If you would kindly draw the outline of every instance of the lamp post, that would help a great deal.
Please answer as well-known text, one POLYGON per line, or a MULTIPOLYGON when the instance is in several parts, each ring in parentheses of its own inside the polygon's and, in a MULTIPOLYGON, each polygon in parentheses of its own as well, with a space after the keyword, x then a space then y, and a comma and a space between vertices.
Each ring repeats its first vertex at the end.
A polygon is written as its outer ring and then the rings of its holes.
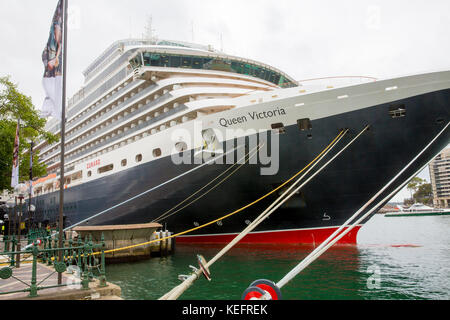
MULTIPOLYGON (((17 240, 18 242, 16 251, 20 252, 21 248, 21 219, 23 210, 22 203, 23 200, 27 190, 27 186, 25 184, 21 183, 22 184, 18 184, 15 188, 16 193, 17 192, 19 200, 20 200, 20 210, 18 214, 18 234, 17 232, 18 238, 17 240)), ((18 253, 17 256, 17 262, 16 267, 19 268, 20 266, 20 253, 18 253)))
MULTIPOLYGON (((35 206, 31 204, 29 206, 29 217, 28 226, 29 232, 32 227, 34 228, 34 222, 35 218, 34 216, 35 210, 35 206)), ((31 198, 30 201, 31 203, 31 198)))

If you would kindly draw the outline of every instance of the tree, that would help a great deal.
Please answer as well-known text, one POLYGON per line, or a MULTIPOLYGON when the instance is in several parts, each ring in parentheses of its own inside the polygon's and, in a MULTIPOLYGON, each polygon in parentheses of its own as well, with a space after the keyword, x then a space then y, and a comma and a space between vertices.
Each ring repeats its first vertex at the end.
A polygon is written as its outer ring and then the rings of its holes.
POLYGON ((414 197, 414 194, 417 190, 419 186, 426 182, 427 181, 418 177, 415 177, 411 179, 407 186, 407 189, 410 191, 411 195, 411 199, 415 198, 414 197))
POLYGON ((432 187, 430 183, 425 183, 418 186, 417 190, 414 194, 414 200, 421 203, 431 205, 429 204, 433 204, 433 198, 432 187))
MULTIPOLYGON (((0 77, 0 190, 10 190, 12 166, 13 151, 17 122, 19 118, 21 123, 20 132, 19 158, 20 160, 19 181, 25 181, 29 179, 29 153, 23 156, 24 150, 29 149, 29 141, 38 141, 42 139, 49 140, 50 143, 58 141, 59 137, 45 130, 46 119, 40 117, 38 112, 33 105, 31 98, 19 92, 17 85, 10 81, 10 76, 5 77, 0 77)), ((46 174, 46 167, 38 162, 39 155, 36 150, 33 154, 33 176, 40 176, 46 174)))

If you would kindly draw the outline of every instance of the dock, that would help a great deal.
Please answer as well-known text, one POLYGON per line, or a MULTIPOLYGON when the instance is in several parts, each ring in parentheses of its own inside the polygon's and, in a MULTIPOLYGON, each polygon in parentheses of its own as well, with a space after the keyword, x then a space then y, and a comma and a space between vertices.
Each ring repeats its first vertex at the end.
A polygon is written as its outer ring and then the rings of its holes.
POLYGON ((163 239, 168 237, 173 234, 168 231, 155 231, 163 226, 158 223, 147 223, 143 224, 113 225, 87 226, 79 226, 72 229, 82 240, 87 237, 91 237, 94 243, 99 243, 102 239, 102 235, 105 246, 105 259, 109 262, 115 263, 118 262, 127 262, 150 258, 152 256, 164 256, 173 253, 175 247, 175 243, 173 238, 157 241, 157 239, 163 239))
MULTIPOLYGON (((0 280, 0 292, 18 291, 22 290, 22 292, 18 292, 6 294, 0 294, 0 300, 123 300, 121 297, 121 288, 114 284, 107 282, 105 287, 99 286, 99 281, 95 279, 89 283, 89 289, 85 291, 80 284, 76 284, 80 279, 73 275, 67 272, 62 273, 62 284, 70 284, 63 287, 53 287, 40 290, 38 297, 29 297, 29 292, 25 291, 31 283, 32 265, 31 261, 24 260, 19 268, 14 269, 12 277, 0 280)), ((58 275, 53 268, 42 263, 37 263, 37 281, 42 286, 53 286, 57 284, 58 275)), ((9 258, 2 255, 0 258, 0 270, 9 260, 9 258)))
MULTIPOLYGON (((60 249, 55 246, 51 247, 52 241, 48 241, 44 248, 34 246, 24 251, 13 251, 0 253, 0 300, 122 300, 120 287, 106 281, 104 257, 104 243, 96 245, 90 240, 83 243, 78 242, 79 246, 71 246, 60 249), (64 262, 58 262, 57 258, 59 249, 64 251, 64 262), (92 256, 94 249, 100 249, 101 256, 96 259, 92 256), (58 277, 61 273, 61 281, 58 285, 58 277), (17 262, 20 254, 20 264, 17 262)), ((22 247, 26 247, 26 241, 21 241, 22 247)))
POLYGON ((110 263, 125 262, 149 258, 153 256, 163 256, 173 253, 175 248, 175 242, 170 231, 155 231, 163 226, 156 223, 104 226, 79 226, 70 231, 65 232, 62 247, 58 249, 58 242, 55 236, 54 230, 34 230, 30 232, 20 240, 20 247, 16 235, 2 237, 0 244, 0 300, 122 300, 120 287, 106 281, 106 262, 110 263), (58 260, 61 253, 62 261, 58 260), (61 274, 61 281, 57 280, 61 274))

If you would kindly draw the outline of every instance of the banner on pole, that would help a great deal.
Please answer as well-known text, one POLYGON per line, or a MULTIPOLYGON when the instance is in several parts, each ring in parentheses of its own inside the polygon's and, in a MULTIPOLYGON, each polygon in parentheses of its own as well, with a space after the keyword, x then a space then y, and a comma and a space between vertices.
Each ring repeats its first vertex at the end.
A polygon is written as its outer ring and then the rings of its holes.
POLYGON ((50 30, 49 38, 46 46, 43 52, 42 57, 45 69, 43 81, 43 85, 46 95, 41 112, 44 117, 49 117, 51 116, 58 119, 61 119, 62 107, 62 98, 63 74, 62 73, 63 57, 63 0, 59 0, 53 19, 50 30))
POLYGON ((19 184, 19 146, 20 140, 19 142, 20 126, 20 120, 19 118, 16 129, 16 133, 13 152, 13 159, 12 172, 11 183, 11 187, 14 188, 19 184))

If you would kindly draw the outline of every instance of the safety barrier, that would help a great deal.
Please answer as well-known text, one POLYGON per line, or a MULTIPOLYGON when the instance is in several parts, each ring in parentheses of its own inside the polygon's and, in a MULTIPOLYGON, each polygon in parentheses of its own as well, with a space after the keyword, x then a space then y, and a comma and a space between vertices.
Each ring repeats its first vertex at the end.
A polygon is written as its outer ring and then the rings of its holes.
MULTIPOLYGON (((103 287, 107 286, 106 281, 105 258, 105 245, 103 233, 100 243, 96 244, 92 241, 92 237, 86 238, 84 242, 80 239, 75 241, 71 239, 64 239, 62 248, 58 248, 57 241, 46 237, 42 239, 37 239, 20 251, 15 251, 16 242, 15 237, 3 241, 12 243, 11 251, 3 252, 2 255, 5 259, 4 263, 0 263, 0 288, 10 286, 10 284, 2 286, 2 283, 11 278, 25 285, 26 289, 22 289, 7 291, 0 291, 0 295, 22 292, 29 292, 29 297, 37 297, 39 290, 73 285, 80 286, 82 290, 89 290, 89 282, 99 279, 99 287, 103 287), (17 261, 20 257, 22 263, 31 263, 31 281, 28 283, 16 277, 15 272, 21 268, 17 266, 17 261), (56 273, 72 275, 80 281, 72 281, 43 286, 40 285, 56 273), (38 264, 49 266, 55 270, 38 281, 38 264), (101 254, 99 258, 95 258, 93 252, 101 254), (62 261, 58 258, 61 253, 62 261)), ((44 235, 47 231, 40 231, 34 233, 44 235)))

